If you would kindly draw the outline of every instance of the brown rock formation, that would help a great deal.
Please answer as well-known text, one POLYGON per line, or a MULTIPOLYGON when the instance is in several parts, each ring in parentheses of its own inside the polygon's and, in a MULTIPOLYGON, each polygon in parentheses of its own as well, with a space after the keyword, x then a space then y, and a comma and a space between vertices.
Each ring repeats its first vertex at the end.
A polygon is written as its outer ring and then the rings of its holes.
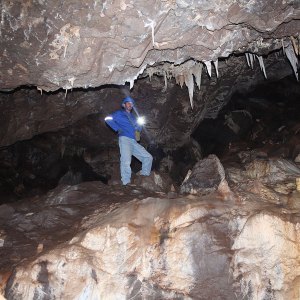
POLYGON ((290 43, 290 37, 299 34, 299 20, 300 11, 298 1, 238 1, 227 0, 223 1, 141 1, 137 2, 119 1, 88 1, 84 2, 40 1, 12 2, 5 0, 1 2, 1 66, 0 89, 13 89, 22 85, 34 86, 46 91, 52 91, 62 88, 66 90, 78 87, 96 87, 105 84, 118 84, 131 83, 150 66, 162 62, 168 62, 179 64, 191 58, 210 66, 219 59, 228 57, 232 54, 248 52, 258 55, 265 55, 290 43))

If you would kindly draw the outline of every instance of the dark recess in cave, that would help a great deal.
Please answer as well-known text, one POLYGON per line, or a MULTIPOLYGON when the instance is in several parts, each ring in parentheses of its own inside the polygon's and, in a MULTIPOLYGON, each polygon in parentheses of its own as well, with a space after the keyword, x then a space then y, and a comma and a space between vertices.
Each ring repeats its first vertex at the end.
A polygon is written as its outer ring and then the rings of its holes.
POLYGON ((297 152, 297 145, 293 145, 292 139, 295 134, 299 134, 296 127, 299 122, 299 116, 300 106, 299 97, 300 91, 299 84, 293 75, 291 75, 281 80, 272 82, 267 81, 257 86, 251 91, 243 93, 239 92, 234 94, 232 98, 229 102, 221 111, 216 119, 205 119, 193 133, 193 137, 201 144, 204 156, 211 154, 215 154, 221 158, 228 153, 228 149, 236 145, 241 150, 260 148, 265 148, 270 144, 278 144, 278 151, 269 153, 271 156, 277 154, 286 158, 294 159, 297 152), (281 146, 291 141, 291 145, 290 151, 283 153, 281 146), (234 122, 230 125, 230 121, 234 122))

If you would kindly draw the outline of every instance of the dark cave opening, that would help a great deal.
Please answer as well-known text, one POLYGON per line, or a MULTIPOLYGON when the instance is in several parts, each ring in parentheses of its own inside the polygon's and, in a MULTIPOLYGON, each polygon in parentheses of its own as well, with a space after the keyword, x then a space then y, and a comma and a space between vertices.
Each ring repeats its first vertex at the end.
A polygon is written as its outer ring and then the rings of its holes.
POLYGON ((293 75, 291 75, 280 80, 271 82, 267 81, 246 92, 238 92, 234 94, 229 102, 220 112, 216 119, 205 119, 193 133, 193 136, 201 145, 204 157, 210 154, 215 154, 221 158, 227 155, 230 149, 237 148, 236 151, 241 150, 260 148, 268 152, 270 156, 278 156, 291 159, 294 159, 300 149, 294 136, 299 134, 299 114, 300 104, 299 99, 300 91, 299 84, 293 75))

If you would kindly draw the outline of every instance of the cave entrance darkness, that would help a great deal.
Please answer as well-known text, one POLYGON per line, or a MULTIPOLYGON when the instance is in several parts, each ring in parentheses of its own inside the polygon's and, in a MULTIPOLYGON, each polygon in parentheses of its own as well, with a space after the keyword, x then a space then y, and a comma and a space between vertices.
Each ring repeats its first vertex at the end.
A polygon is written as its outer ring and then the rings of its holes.
POLYGON ((229 154, 244 150, 259 149, 266 152, 269 157, 276 156, 290 159, 294 159, 299 152, 299 147, 296 136, 300 134, 300 87, 293 74, 280 80, 272 82, 267 81, 264 83, 256 86, 249 91, 235 93, 229 102, 220 112, 216 119, 207 119, 203 121, 193 133, 193 137, 200 143, 204 156, 211 154, 215 154, 221 158, 225 158, 229 154))
MULTIPOLYGON (((115 140, 112 147, 100 142, 95 135, 95 141, 85 138, 84 134, 78 134, 84 126, 87 132, 91 130, 89 126, 98 126, 99 114, 96 112, 87 116, 84 122, 80 120, 67 128, 54 132, 49 132, 38 135, 29 140, 20 141, 0 149, 0 194, 2 203, 9 202, 44 193, 60 184, 74 185, 84 181, 92 181, 97 180, 108 183, 114 173, 119 173, 119 150, 115 140)), ((299 137, 300 131, 300 122, 299 118, 300 104, 299 100, 300 86, 292 74, 291 75, 280 80, 272 82, 267 81, 247 91, 235 93, 230 101, 220 112, 216 119, 204 119, 192 134, 192 138, 200 145, 201 156, 205 157, 210 154, 215 154, 223 161, 241 151, 259 149, 268 156, 281 157, 294 160, 300 151, 299 137)), ((168 151, 156 144, 148 144, 148 151, 154 155, 153 169, 162 170, 161 162, 164 157, 173 162, 172 167, 168 168, 169 174, 177 185, 181 183, 187 173, 199 158, 188 144, 173 151, 168 151)), ((132 168, 134 172, 139 171, 140 163, 133 159, 132 168)), ((104 109, 104 113, 120 107, 116 106, 104 109)), ((185 89, 181 93, 186 95, 185 89)), ((94 98, 93 92, 89 91, 94 98)))

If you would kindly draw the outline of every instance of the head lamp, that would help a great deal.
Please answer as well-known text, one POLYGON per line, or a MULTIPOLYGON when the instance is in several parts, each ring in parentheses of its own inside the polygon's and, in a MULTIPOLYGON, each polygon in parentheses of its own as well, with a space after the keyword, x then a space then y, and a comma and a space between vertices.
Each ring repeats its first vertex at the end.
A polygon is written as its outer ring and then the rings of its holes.
POLYGON ((137 120, 137 124, 140 125, 144 125, 145 123, 145 118, 143 117, 138 117, 137 120))

